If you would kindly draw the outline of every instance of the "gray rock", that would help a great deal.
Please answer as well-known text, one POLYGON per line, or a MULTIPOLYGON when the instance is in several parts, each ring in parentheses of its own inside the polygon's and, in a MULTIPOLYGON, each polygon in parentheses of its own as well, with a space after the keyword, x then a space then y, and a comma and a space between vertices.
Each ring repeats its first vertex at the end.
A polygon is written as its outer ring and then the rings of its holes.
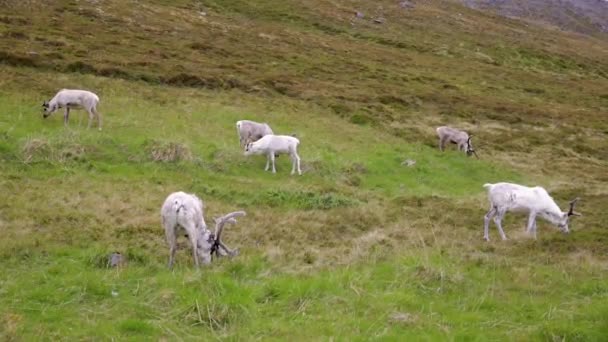
POLYGON ((108 259, 108 267, 110 268, 119 267, 123 265, 124 265, 125 259, 122 255, 122 254, 118 252, 115 252, 111 254, 108 259))

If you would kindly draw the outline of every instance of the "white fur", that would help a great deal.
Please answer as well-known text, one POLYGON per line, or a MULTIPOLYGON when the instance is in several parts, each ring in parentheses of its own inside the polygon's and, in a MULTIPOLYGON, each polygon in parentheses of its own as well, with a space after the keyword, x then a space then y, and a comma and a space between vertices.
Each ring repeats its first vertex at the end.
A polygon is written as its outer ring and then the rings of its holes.
POLYGON ((88 128, 90 128, 92 121, 95 116, 97 117, 99 131, 102 129, 102 119, 101 115, 97 110, 97 106, 99 102, 99 98, 95 93, 84 90, 62 89, 49 101, 43 103, 44 115, 44 119, 60 108, 65 108, 64 117, 64 124, 68 126, 69 114, 71 108, 84 108, 89 114, 88 128))
POLYGON ((162 224, 164 228, 167 241, 170 247, 169 268, 173 265, 177 245, 176 240, 180 230, 184 230, 191 242, 193 256, 195 264, 198 268, 199 260, 207 265, 211 260, 211 243, 209 243, 210 233, 204 220, 203 211, 203 203, 195 194, 188 194, 180 191, 169 195, 162 206, 161 211, 162 224))
POLYGON ((528 187, 516 184, 509 183, 483 184, 487 190, 490 203, 490 209, 486 214, 484 218, 484 239, 489 242, 489 225, 490 219, 494 218, 494 221, 503 240, 507 239, 500 223, 507 212, 519 212, 528 214, 527 233, 532 232, 536 239, 536 216, 539 216, 551 223, 558 226, 563 233, 569 233, 568 223, 569 213, 562 211, 544 188, 540 187, 528 187))
POLYGON ((270 134, 274 134, 272 130, 268 124, 264 123, 260 123, 248 120, 241 120, 236 123, 237 132, 239 136, 240 146, 243 147, 250 142, 254 142, 258 140, 264 136, 270 134))
POLYGON ((272 162, 272 172, 276 174, 275 161, 275 154, 289 154, 292 161, 292 169, 291 174, 293 175, 297 169, 298 175, 302 174, 300 166, 300 158, 297 151, 300 142, 296 137, 281 135, 266 135, 257 141, 246 144, 245 154, 246 156, 254 154, 265 154, 267 157, 267 161, 265 171, 269 169, 270 162, 272 162))

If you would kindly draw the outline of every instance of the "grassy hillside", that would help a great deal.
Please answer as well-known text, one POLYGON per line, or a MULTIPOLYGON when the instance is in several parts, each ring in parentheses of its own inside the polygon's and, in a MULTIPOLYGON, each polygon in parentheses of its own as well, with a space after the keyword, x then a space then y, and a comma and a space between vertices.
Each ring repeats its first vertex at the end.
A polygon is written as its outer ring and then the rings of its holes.
POLYGON ((8 340, 55 339, 143 339, 176 340, 214 339, 311 340, 428 339, 603 340, 608 334, 608 213, 608 120, 608 44, 598 39, 554 32, 465 8, 448 1, 413 2, 414 8, 403 7, 396 1, 102 1, 43 1, 0 2, 0 220, 0 338, 8 340), (241 249, 241 255, 195 271, 182 240, 175 270, 166 270, 168 253, 158 214, 166 195, 178 189, 196 193, 205 200, 207 219, 241 208, 249 214, 226 232, 226 243, 241 249), (573 221, 568 237, 540 220, 538 241, 523 233, 524 217, 509 214, 504 223, 509 241, 501 242, 493 226, 490 243, 482 242, 482 221, 488 204, 481 184, 506 180, 546 187, 562 207, 577 195, 584 216, 573 221), (299 135, 304 176, 289 176, 290 165, 287 157, 278 158, 278 174, 263 173, 264 157, 243 157, 233 123, 241 118, 270 122, 275 132, 299 135), (42 120, 40 104, 61 88, 91 89, 100 95, 105 130, 87 130, 83 111, 72 111, 69 129, 63 127, 61 112, 42 120), (444 123, 472 131, 480 159, 467 158, 454 150, 439 153, 434 128, 444 123), (115 250, 127 255, 128 265, 122 269, 106 269, 107 256, 115 250), (407 158, 417 161, 413 167, 401 165, 407 158))

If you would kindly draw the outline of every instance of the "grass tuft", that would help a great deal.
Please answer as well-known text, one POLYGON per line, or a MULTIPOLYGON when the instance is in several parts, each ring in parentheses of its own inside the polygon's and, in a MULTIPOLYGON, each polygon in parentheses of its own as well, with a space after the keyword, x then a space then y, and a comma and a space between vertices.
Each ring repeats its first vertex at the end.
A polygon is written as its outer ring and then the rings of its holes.
POLYGON ((152 161, 158 162, 169 163, 184 161, 191 161, 193 158, 192 154, 188 146, 182 143, 163 141, 151 140, 144 143, 144 148, 148 153, 152 161))

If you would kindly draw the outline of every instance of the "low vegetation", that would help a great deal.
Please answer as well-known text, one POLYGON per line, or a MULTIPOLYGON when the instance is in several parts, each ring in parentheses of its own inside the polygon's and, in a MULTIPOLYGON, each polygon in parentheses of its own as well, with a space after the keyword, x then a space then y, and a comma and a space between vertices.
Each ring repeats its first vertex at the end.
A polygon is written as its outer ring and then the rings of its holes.
POLYGON ((229 339, 297 340, 340 339, 350 340, 397 339, 603 340, 608 334, 608 232, 605 227, 608 196, 607 43, 603 40, 554 31, 462 7, 453 1, 412 2, 414 7, 401 7, 398 1, 137 1, 72 1, 3 2, 0 29, 0 229, 0 338, 9 340, 52 339, 159 339, 174 340, 229 339), (198 194, 206 203, 206 220, 240 209, 248 213, 235 226, 227 226, 222 238, 241 255, 194 270, 186 239, 180 240, 174 271, 167 270, 167 247, 160 222, 160 206, 169 193, 180 190, 198 194), (524 234, 525 217, 509 214, 503 222, 509 241, 501 242, 495 229, 490 230, 491 243, 483 242, 483 216, 489 206, 482 184, 502 181, 544 186, 563 209, 571 198, 582 197, 576 208, 584 215, 571 223, 568 237, 540 220, 538 241, 524 234), (277 174, 263 172, 265 157, 243 156, 234 123, 242 118, 270 123, 276 134, 297 134, 303 176, 289 176, 291 161, 285 156, 277 157, 277 174), (59 114, 43 120, 41 104, 61 88, 91 89, 99 95, 105 130, 86 129, 86 112, 72 111, 68 129, 59 114), (452 148, 440 153, 435 128, 443 123, 473 133, 478 160, 452 148), (107 268, 107 258, 118 250, 127 261, 119 268, 107 268))

